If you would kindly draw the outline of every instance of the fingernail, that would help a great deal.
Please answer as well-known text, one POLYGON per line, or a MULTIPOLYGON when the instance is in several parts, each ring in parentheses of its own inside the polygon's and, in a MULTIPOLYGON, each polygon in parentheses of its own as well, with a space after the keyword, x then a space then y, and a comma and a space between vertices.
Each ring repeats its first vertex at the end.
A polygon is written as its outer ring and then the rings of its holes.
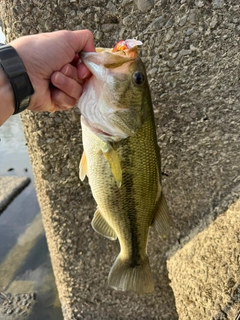
POLYGON ((65 65, 61 70, 62 73, 67 76, 68 73, 70 68, 69 65, 65 65))
POLYGON ((88 75, 88 72, 84 72, 86 73, 83 73, 82 78, 83 81, 88 75))
POLYGON ((58 72, 55 77, 55 82, 60 85, 63 85, 64 83, 64 77, 62 73, 60 72, 58 72))

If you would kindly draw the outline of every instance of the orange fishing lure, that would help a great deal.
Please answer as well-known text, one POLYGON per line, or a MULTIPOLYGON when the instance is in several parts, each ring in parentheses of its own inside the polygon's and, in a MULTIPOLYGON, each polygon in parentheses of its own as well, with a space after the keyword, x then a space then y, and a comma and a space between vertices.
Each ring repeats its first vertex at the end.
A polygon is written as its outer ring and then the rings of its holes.
POLYGON ((116 45, 113 47, 112 52, 123 51, 127 49, 129 49, 135 46, 142 45, 142 42, 135 39, 127 39, 126 41, 122 40, 118 41, 116 45))

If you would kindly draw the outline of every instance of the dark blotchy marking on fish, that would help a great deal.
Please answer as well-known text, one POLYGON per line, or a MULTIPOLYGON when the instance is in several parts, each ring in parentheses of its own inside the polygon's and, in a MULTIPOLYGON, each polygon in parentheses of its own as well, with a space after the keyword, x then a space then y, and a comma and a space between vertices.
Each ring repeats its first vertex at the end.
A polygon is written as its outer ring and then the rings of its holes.
MULTIPOLYGON (((131 197, 131 202, 128 206, 126 210, 126 216, 128 217, 130 226, 131 228, 131 241, 133 250, 131 260, 131 267, 133 268, 138 265, 139 265, 140 258, 139 249, 139 243, 137 237, 137 224, 136 226, 137 215, 135 203, 135 199, 131 197)), ((123 173, 123 185, 125 186, 126 190, 126 196, 132 194, 134 194, 133 185, 133 178, 132 173, 128 173, 127 175, 123 173)), ((122 168, 130 168, 132 164, 131 163, 129 155, 132 155, 131 150, 127 150, 130 149, 132 148, 127 144, 125 145, 128 149, 124 150, 124 154, 122 159, 122 168)))

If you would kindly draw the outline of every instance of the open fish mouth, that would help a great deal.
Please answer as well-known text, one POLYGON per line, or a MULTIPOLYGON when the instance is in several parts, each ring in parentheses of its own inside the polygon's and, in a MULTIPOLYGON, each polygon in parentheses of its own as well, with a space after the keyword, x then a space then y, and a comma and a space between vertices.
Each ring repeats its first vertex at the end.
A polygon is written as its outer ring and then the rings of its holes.
POLYGON ((99 69, 100 66, 104 66, 106 68, 115 68, 122 65, 127 62, 133 60, 137 59, 138 53, 137 46, 143 45, 141 41, 133 39, 128 39, 123 41, 123 40, 119 41, 112 49, 108 48, 96 48, 96 52, 80 52, 80 58, 84 63, 95 76, 97 76, 100 70, 99 69))
MULTIPOLYGON (((96 48, 96 52, 81 52, 80 57, 83 62, 88 68, 94 76, 98 78, 102 78, 106 76, 110 72, 119 67, 131 61, 135 60, 138 54, 136 46, 132 48, 114 53, 109 49, 96 48)), ((127 72, 127 70, 122 70, 122 73, 127 72)))

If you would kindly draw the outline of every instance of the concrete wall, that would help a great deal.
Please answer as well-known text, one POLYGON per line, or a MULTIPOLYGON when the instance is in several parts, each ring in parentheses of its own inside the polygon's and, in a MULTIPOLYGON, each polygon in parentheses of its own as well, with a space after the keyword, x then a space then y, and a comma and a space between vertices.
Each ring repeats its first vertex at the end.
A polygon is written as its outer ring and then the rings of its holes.
MULTIPOLYGON (((166 266, 166 255, 175 259, 174 253, 200 231, 205 229, 214 219, 236 201, 240 194, 239 137, 239 120, 240 116, 239 97, 240 20, 239 13, 240 6, 237 1, 231 0, 194 1, 190 0, 174 1, 116 1, 77 0, 73 1, 44 1, 32 0, 26 1, 1 0, 0 11, 8 40, 24 34, 61 29, 88 28, 94 32, 97 46, 113 46, 119 39, 138 37, 144 44, 140 53, 147 67, 155 111, 158 138, 162 156, 163 184, 174 222, 170 238, 164 244, 152 231, 149 243, 149 253, 156 286, 156 294, 146 297, 138 297, 113 291, 107 287, 107 275, 118 250, 118 245, 101 238, 92 231, 90 224, 95 205, 86 183, 82 184, 78 178, 78 164, 82 149, 78 110, 63 113, 47 114, 34 114, 26 111, 22 117, 36 179, 36 185, 56 279, 65 319, 177 319, 174 296, 169 284, 166 266)), ((180 302, 177 280, 179 276, 177 268, 170 267, 170 274, 178 306, 180 302)), ((200 294, 195 307, 196 313, 202 301, 200 294)), ((179 318, 186 319, 183 315, 178 307, 179 318)), ((207 308, 202 319, 208 319, 207 308)), ((210 237, 205 240, 214 243, 214 239, 210 237)), ((195 252, 194 258, 203 257, 195 252)))
POLYGON ((240 313, 240 218, 240 199, 223 214, 218 217, 210 226, 200 233, 169 259, 168 264, 169 275, 176 300, 176 304, 179 318, 183 320, 194 319, 208 319, 219 320, 223 319, 236 320, 238 313, 240 313))

